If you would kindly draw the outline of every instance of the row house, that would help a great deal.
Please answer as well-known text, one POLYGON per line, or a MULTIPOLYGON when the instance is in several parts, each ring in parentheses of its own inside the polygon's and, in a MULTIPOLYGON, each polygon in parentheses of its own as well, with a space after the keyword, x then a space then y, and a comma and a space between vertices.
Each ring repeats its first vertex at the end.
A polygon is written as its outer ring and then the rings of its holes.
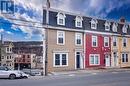
POLYGON ((1 65, 3 66, 7 66, 9 68, 14 69, 14 55, 12 51, 13 46, 12 42, 5 42, 2 44, 1 57, 2 55, 1 60, 1 65))
POLYGON ((15 69, 21 69, 19 70, 24 69, 36 68, 36 58, 35 60, 36 56, 37 55, 33 54, 28 53, 30 54, 24 53, 20 54, 16 54, 14 55, 15 59, 14 58, 15 69))
POLYGON ((123 17, 119 22, 115 22, 107 20, 94 18, 85 16, 84 15, 71 13, 57 10, 49 8, 48 10, 44 9, 43 12, 43 26, 45 27, 46 31, 47 57, 48 67, 48 71, 64 71, 69 70, 82 69, 94 67, 125 67, 129 66, 130 62, 129 61, 130 57, 129 53, 130 51, 128 48, 130 47, 129 42, 130 38, 130 26, 126 23, 122 21, 124 21, 123 17))

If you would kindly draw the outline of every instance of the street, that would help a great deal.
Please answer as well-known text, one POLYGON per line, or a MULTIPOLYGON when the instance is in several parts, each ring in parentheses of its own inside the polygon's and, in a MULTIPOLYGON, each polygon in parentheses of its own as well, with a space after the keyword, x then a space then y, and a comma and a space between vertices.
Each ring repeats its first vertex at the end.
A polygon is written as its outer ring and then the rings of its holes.
POLYGON ((14 80, 2 79, 0 81, 0 86, 130 86, 130 71, 126 71, 122 72, 104 72, 98 73, 82 74, 83 73, 79 74, 75 74, 77 75, 73 74, 64 75, 52 76, 42 77, 32 78, 34 77, 27 79, 18 79, 14 80))

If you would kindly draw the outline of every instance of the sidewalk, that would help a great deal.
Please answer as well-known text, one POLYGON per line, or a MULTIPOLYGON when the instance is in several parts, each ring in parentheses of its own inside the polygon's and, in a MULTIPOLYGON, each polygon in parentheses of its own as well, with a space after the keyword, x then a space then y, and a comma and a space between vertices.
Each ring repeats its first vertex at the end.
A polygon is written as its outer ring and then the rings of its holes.
POLYGON ((107 68, 105 69, 90 69, 78 70, 72 71, 58 72, 54 72, 50 75, 63 75, 76 74, 83 74, 87 73, 85 74, 93 73, 106 72, 117 72, 130 71, 130 68, 107 68))
MULTIPOLYGON (((70 71, 56 72, 49 73, 47 77, 49 76, 57 76, 66 75, 70 75, 83 74, 88 74, 95 73, 108 72, 119 72, 130 71, 130 68, 108 68, 104 69, 88 69, 80 70, 70 71)), ((46 77, 47 76, 31 76, 28 78, 33 79, 41 79, 46 77)))

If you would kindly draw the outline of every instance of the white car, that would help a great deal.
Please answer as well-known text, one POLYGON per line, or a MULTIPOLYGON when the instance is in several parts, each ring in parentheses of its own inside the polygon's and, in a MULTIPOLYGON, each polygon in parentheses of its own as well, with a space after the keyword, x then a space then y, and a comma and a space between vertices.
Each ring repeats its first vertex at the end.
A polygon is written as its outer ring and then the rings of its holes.
POLYGON ((29 75, 21 71, 20 71, 22 75, 21 79, 22 78, 28 78, 29 76, 29 75))
POLYGON ((7 67, 0 66, 0 78, 7 78, 11 79, 20 78, 22 77, 22 72, 21 71, 13 70, 12 70, 7 67))

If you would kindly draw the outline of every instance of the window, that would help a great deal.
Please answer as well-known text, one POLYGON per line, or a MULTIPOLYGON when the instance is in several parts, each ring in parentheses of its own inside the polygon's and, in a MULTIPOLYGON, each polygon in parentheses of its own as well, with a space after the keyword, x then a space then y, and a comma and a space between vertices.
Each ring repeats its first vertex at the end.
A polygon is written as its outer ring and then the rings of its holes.
POLYGON ((7 52, 9 52, 9 48, 7 46, 6 50, 7 48, 7 52))
POLYGON ((127 38, 123 38, 123 47, 126 47, 127 45, 127 38))
POLYGON ((75 44, 78 45, 82 45, 82 33, 76 33, 75 36, 75 44))
POLYGON ((65 14, 61 13, 58 13, 57 16, 57 24, 60 25, 65 25, 65 16, 66 18, 65 14))
POLYGON ((12 56, 10 56, 10 59, 12 59, 12 56))
POLYGON ((89 63, 91 64, 89 65, 99 65, 100 63, 100 61, 99 54, 90 54, 90 58, 88 59, 90 59, 89 63))
POLYGON ((128 54, 127 53, 123 53, 122 56, 122 62, 128 62, 128 54))
POLYGON ((7 59, 9 59, 9 56, 7 56, 7 59))
POLYGON ((117 28, 118 24, 117 23, 113 23, 113 27, 112 28, 113 32, 117 32, 117 28))
POLYGON ((106 31, 110 31, 110 22, 106 21, 105 25, 105 29, 106 31))
POLYGON ((122 29, 123 34, 124 33, 127 33, 127 30, 128 26, 126 25, 124 25, 122 29))
POLYGON ((116 48, 117 44, 117 37, 113 37, 113 46, 115 46, 116 48))
POLYGON ((65 32, 63 31, 57 31, 57 44, 59 44, 64 45, 65 43, 65 32))
POLYGON ((75 20, 75 26, 78 27, 82 27, 82 21, 83 21, 82 17, 78 16, 77 16, 75 20))
POLYGON ((96 19, 92 19, 91 22, 91 29, 97 29, 97 20, 96 19))
POLYGON ((68 54, 66 53, 54 53, 54 67, 67 66, 68 66, 68 54))
POLYGON ((97 47, 98 43, 97 45, 97 36, 92 36, 92 47, 97 47))
POLYGON ((109 37, 104 37, 104 47, 109 47, 109 37))

